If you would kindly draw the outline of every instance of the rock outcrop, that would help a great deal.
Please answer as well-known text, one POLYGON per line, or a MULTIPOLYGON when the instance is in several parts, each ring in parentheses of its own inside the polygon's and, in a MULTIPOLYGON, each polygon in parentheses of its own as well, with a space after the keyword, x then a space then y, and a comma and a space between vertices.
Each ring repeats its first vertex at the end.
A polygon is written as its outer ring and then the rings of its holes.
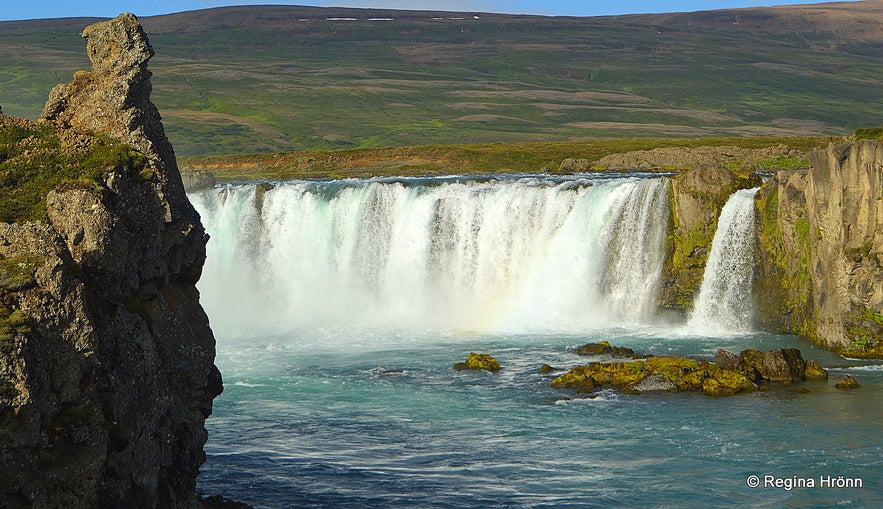
POLYGON ((738 355, 722 350, 717 353, 714 364, 708 361, 676 357, 652 357, 631 362, 592 363, 575 367, 551 381, 553 387, 568 388, 583 392, 606 388, 615 388, 624 392, 634 394, 661 392, 700 392, 713 396, 725 396, 754 391, 771 383, 788 384, 805 380, 827 378, 827 372, 814 361, 804 361, 798 349, 782 349, 769 351, 745 350, 738 355))
POLYGON ((761 178, 754 172, 736 172, 720 166, 683 172, 671 178, 670 194, 672 217, 669 233, 667 254, 663 268, 660 306, 662 310, 686 313, 692 309, 693 300, 701 285, 705 267, 721 210, 732 193, 740 189, 755 187, 761 185, 761 178))
POLYGON ((212 400, 222 389, 220 374, 214 364, 215 342, 195 287, 204 262, 206 237, 197 214, 186 198, 172 147, 165 136, 157 108, 151 103, 148 61, 154 53, 135 16, 128 14, 91 26, 84 31, 93 71, 77 73, 72 83, 54 88, 44 111, 44 122, 62 131, 92 132, 120 139, 142 154, 136 168, 108 167, 92 185, 76 181, 56 187, 46 198, 47 221, 0 224, 0 423, 0 507, 100 507, 165 508, 201 507, 195 493, 195 479, 204 460, 205 420, 212 411, 212 400))
POLYGON ((764 164, 774 163, 779 158, 803 159, 806 155, 785 145, 778 145, 773 147, 754 149, 730 146, 670 147, 611 154, 596 161, 593 166, 613 170, 643 170, 647 171, 719 168, 730 168, 737 167, 754 170, 764 169, 764 164))
POLYGON ((837 145, 813 153, 811 169, 804 171, 783 171, 763 186, 756 201, 758 220, 758 274, 755 285, 759 323, 766 328, 779 332, 789 332, 808 337, 847 356, 868 357, 883 357, 883 141, 864 141, 837 145))

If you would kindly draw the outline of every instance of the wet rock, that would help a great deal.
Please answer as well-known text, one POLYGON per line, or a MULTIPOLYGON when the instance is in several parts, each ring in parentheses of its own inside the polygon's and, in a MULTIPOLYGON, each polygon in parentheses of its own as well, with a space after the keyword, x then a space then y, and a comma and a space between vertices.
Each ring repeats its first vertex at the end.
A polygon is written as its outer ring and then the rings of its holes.
POLYGON ((467 357, 465 362, 457 363, 453 366, 453 369, 458 370, 477 370, 498 371, 500 368, 500 364, 495 358, 488 354, 470 352, 467 357))
POLYGON ((680 173, 670 179, 670 196, 672 228, 669 234, 671 246, 667 253, 663 268, 660 307, 671 313, 684 314, 693 307, 693 300, 701 285, 707 260, 720 212, 732 193, 739 189, 755 187, 761 185, 761 178, 753 172, 729 170, 721 166, 695 169, 680 173))
POLYGON ((735 369, 739 366, 741 362, 741 358, 737 355, 723 349, 719 349, 715 355, 715 363, 720 367, 726 369, 735 369))
POLYGON ((543 364, 539 369, 539 373, 544 374, 551 373, 557 371, 559 371, 559 369, 551 366, 547 364, 543 364))
POLYGON ((855 389, 860 387, 860 385, 851 375, 845 375, 836 383, 835 387, 839 389, 855 389))
POLYGON ((608 341, 601 341, 597 343, 588 343, 573 350, 573 352, 581 356, 587 356, 608 355, 613 357, 636 358, 646 358, 646 355, 636 354, 631 348, 612 346, 608 341))
MULTIPOLYGON (((650 357, 632 362, 597 362, 575 367, 551 381, 552 387, 569 388, 582 392, 587 392, 602 388, 615 388, 627 393, 640 394, 651 392, 670 392, 699 391, 711 396, 725 396, 765 389, 769 382, 790 383, 802 380, 806 373, 806 365, 797 349, 784 349, 768 351, 747 350, 738 356, 721 349, 716 354, 717 364, 702 360, 674 357, 650 357)), ((812 377, 820 376, 825 371, 813 360, 810 371, 812 377)), ((592 346, 592 351, 605 349, 592 346)))
POLYGON ((740 357, 743 363, 756 369, 763 379, 771 382, 790 383, 804 380, 805 370, 805 363, 802 358, 800 351, 796 349, 786 349, 762 351, 751 349, 740 352, 740 357))
POLYGON ((828 371, 823 368, 817 361, 811 359, 806 361, 805 366, 805 379, 828 379, 828 371))

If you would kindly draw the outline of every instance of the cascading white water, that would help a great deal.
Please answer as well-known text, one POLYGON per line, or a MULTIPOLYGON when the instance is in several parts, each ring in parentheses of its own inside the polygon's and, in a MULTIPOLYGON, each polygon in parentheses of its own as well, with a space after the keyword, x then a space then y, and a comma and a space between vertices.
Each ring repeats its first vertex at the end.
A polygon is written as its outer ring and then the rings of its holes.
POLYGON ((664 249, 665 228, 668 215, 667 180, 663 178, 596 181, 577 179, 512 178, 484 181, 457 179, 418 180, 414 179, 282 183, 265 194, 259 207, 254 185, 230 186, 190 195, 211 236, 200 290, 201 300, 213 322, 225 330, 282 331, 299 328, 347 325, 487 331, 520 331, 584 330, 618 324, 640 324, 652 320, 664 249))
POLYGON ((702 284, 687 325, 687 329, 699 332, 734 333, 750 331, 753 323, 752 289, 754 262, 754 198, 759 188, 737 190, 728 200, 722 209, 706 265, 702 284))

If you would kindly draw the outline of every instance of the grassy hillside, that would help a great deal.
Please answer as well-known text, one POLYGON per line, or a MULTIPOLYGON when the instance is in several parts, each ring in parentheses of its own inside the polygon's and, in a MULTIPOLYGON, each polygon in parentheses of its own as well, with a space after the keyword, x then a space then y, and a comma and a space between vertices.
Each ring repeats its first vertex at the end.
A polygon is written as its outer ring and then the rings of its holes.
MULTIPOLYGON (((781 136, 849 133, 858 126, 878 125, 883 113, 879 83, 883 81, 883 0, 673 15, 574 18, 288 7, 223 8, 141 19, 158 53, 152 63, 155 102, 163 113, 167 131, 179 154, 188 155, 499 142, 547 142, 618 137, 781 136)), ((0 100, 5 113, 36 118, 52 84, 69 80, 74 70, 88 67, 79 33, 92 19, 0 23, 0 100)))

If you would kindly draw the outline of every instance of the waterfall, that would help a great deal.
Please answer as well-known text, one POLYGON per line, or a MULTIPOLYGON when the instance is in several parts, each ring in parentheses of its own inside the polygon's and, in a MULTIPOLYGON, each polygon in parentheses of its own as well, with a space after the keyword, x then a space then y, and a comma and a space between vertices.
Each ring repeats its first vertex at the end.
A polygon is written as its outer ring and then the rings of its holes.
POLYGON ((696 331, 726 333, 750 331, 753 323, 752 289, 754 262, 754 197, 759 188, 737 190, 728 200, 722 209, 706 265, 703 281, 688 323, 688 329, 696 331))
POLYGON ((200 290, 201 300, 214 324, 229 330, 283 331, 305 327, 358 326, 447 329, 465 331, 577 331, 609 326, 646 323, 653 319, 663 257, 668 213, 667 179, 613 179, 512 177, 497 179, 386 179, 282 182, 258 199, 253 185, 233 185, 189 195, 211 236, 200 290))

